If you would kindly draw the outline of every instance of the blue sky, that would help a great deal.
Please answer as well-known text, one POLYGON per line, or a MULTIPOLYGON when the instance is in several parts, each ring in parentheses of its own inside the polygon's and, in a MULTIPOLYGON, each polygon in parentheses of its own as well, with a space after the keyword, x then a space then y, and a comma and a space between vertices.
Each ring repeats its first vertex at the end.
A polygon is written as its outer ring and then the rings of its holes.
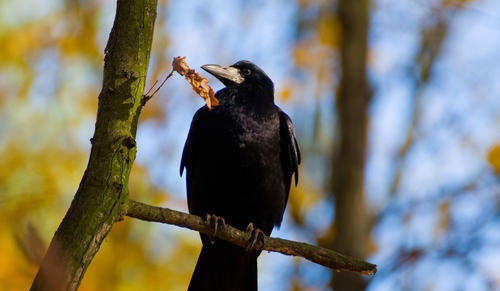
MULTIPOLYGON (((394 199, 388 197, 390 178, 394 170, 395 153, 403 141, 410 121, 411 99, 415 92, 410 74, 419 43, 419 29, 433 19, 435 2, 422 0, 396 1, 378 0, 373 3, 370 37, 369 74, 374 90, 374 96, 370 111, 370 129, 366 187, 367 198, 373 211, 387 210, 373 232, 374 241, 380 246, 370 259, 379 265, 379 274, 373 278, 369 290, 397 290, 406 285, 416 290, 486 290, 490 287, 481 274, 486 274, 500 287, 500 263, 499 210, 500 188, 497 177, 492 175, 484 157, 489 147, 500 139, 500 1, 489 0, 466 3, 450 19, 449 35, 427 85, 420 94, 422 108, 416 134, 417 140, 404 163, 401 183, 394 199), (400 249, 421 248, 428 250, 425 256, 413 266, 393 270, 386 267, 400 249), (444 235, 438 235, 439 204, 451 198, 450 209, 453 231, 444 235), (451 244, 464 251, 462 257, 443 258, 442 252, 451 244), (475 189, 456 196, 446 196, 471 181, 477 181, 475 189)), ((315 106, 320 105, 322 127, 327 131, 334 124, 332 94, 327 87, 314 94, 318 80, 295 67, 292 61, 299 9, 296 1, 248 1, 199 0, 195 1, 172 1, 158 13, 166 17, 165 26, 169 43, 166 60, 178 55, 185 55, 193 69, 207 63, 231 64, 240 59, 250 59, 264 69, 274 81, 278 93, 291 79, 299 84, 289 101, 276 100, 293 118, 302 145, 322 150, 330 146, 324 139, 314 140, 311 130, 315 106)), ((181 77, 176 76, 168 81, 156 97, 168 110, 164 125, 142 122, 138 131, 139 150, 137 162, 149 168, 155 184, 166 189, 181 201, 185 198, 184 179, 179 177, 178 170, 182 148, 194 112, 203 104, 181 77)), ((56 81, 70 82, 73 89, 83 90, 89 84, 98 84, 102 81, 85 62, 75 60, 63 77, 58 72, 58 55, 50 50, 44 52, 35 67, 39 73, 30 95, 33 105, 17 118, 59 102, 45 103, 54 93, 56 81)), ((295 261, 291 258, 276 254, 264 254, 261 258, 260 290, 285 290, 295 261)), ((1 3, 0 16, 4 24, 15 25, 36 17, 42 17, 61 5, 62 1, 34 1, 7 1, 1 3)), ((330 204, 315 205, 307 217, 308 231, 296 229, 288 218, 280 230, 273 233, 278 236, 314 242, 314 232, 328 224, 334 210, 330 204)), ((329 271, 302 260, 298 267, 305 285, 321 288, 329 281, 329 271)), ((324 173, 323 155, 313 154, 305 157, 303 172, 308 180, 321 183, 324 173)), ((114 1, 103 1, 101 28, 98 41, 103 50, 114 16, 114 1)), ((197 234, 167 226, 157 226, 158 232, 154 248, 159 249, 179 231, 197 240, 197 234)), ((88 139, 92 136, 94 121, 92 116, 81 128, 78 139, 82 148, 90 150, 88 139)), ((70 117, 70 103, 61 102, 58 109, 70 117)), ((0 72, 8 80, 17 80, 16 74, 0 72)), ((222 85, 210 77, 214 90, 222 85)), ((173 206, 186 211, 185 202, 173 206)), ((11 120, 13 124, 22 124, 23 120, 11 120)), ((171 68, 165 63, 165 75, 171 68)), ((56 115, 47 118, 64 118, 56 115)))
MULTIPOLYGON (((498 128, 500 107, 500 49, 500 3, 493 1, 483 1, 476 4, 468 4, 451 19, 450 33, 432 74, 432 79, 421 95, 423 108, 417 132, 418 141, 409 153, 397 198, 391 203, 413 211, 409 222, 403 222, 400 211, 387 215, 375 229, 373 234, 380 250, 372 256, 372 260, 380 265, 380 276, 374 278, 369 290, 395 290, 405 284, 422 290, 432 286, 438 290, 456 290, 463 286, 468 290, 488 290, 487 283, 476 272, 470 273, 460 260, 441 258, 439 244, 446 245, 448 238, 436 239, 435 230, 440 213, 436 210, 443 193, 472 179, 487 167, 484 157, 486 151, 500 136, 498 128), (399 248, 420 247, 433 250, 412 269, 404 268, 388 275, 383 263, 390 260, 399 248), (429 199, 437 203, 421 203, 429 199), (450 274, 458 279, 449 280, 450 274)), ((237 1, 172 1, 168 8, 166 24, 170 42, 169 56, 186 55, 191 66, 196 68, 206 63, 230 64, 240 59, 250 59, 260 66, 274 79, 278 92, 287 79, 298 74, 291 61, 298 13, 297 4, 292 1, 258 1, 257 7, 237 1)), ((403 141, 409 123, 410 101, 414 87, 408 72, 419 45, 419 30, 433 12, 429 1, 375 1, 370 38, 370 77, 376 90, 370 113, 370 143, 366 190, 368 197, 375 211, 387 202, 388 182, 394 166, 394 153, 403 141)), ((178 176, 178 168, 182 147, 193 113, 202 103, 189 89, 181 78, 173 78, 162 91, 158 98, 166 98, 175 106, 159 136, 156 128, 148 130, 147 123, 139 129, 139 140, 142 147, 137 160, 153 168, 153 174, 158 184, 183 197, 184 193, 184 180, 178 176), (167 155, 162 155, 166 144, 169 149, 167 155)), ((453 220, 468 232, 485 213, 495 216, 499 209, 488 207, 488 200, 498 198, 499 186, 495 183, 484 192, 465 195, 453 203, 453 220)), ((299 137, 303 143, 312 143, 308 129, 314 107, 311 82, 303 82, 294 100, 286 103, 277 100, 291 115, 297 126, 299 137)), ((283 284, 292 271, 293 259, 275 254, 264 254, 259 261, 262 269, 260 280, 261 290, 286 290, 283 284)), ((323 286, 328 282, 329 272, 310 263, 301 263, 298 268, 306 285, 323 286)), ((285 226, 273 235, 314 242, 311 232, 298 231, 285 222, 285 226)), ((498 270, 498 260, 482 260, 483 252, 479 249, 471 259, 479 270, 498 270)), ((328 206, 313 209, 321 213, 311 213, 309 221, 313 224, 325 225, 334 211, 328 206)), ((329 96, 326 92, 324 97, 320 96, 324 122, 331 122, 329 96)), ((306 165, 312 180, 320 165, 306 157, 306 165)), ((484 252, 499 258, 499 251, 486 248, 484 252)), ((486 228, 498 225, 498 216, 487 223, 486 228)), ((212 78, 213 88, 220 88, 220 84, 212 78)), ((476 234, 479 240, 491 235, 487 234, 476 234)))

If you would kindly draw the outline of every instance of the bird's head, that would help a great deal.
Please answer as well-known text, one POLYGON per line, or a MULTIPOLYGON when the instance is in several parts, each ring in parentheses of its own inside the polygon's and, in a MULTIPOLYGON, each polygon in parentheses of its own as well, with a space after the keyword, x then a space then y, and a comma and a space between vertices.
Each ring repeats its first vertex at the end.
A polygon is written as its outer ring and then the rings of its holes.
POLYGON ((272 101, 274 97, 274 86, 272 81, 263 70, 256 65, 249 61, 241 60, 230 66, 225 66, 210 64, 202 66, 203 69, 213 75, 223 83, 227 88, 234 87, 240 90, 250 93, 249 95, 261 95, 270 97, 272 101))

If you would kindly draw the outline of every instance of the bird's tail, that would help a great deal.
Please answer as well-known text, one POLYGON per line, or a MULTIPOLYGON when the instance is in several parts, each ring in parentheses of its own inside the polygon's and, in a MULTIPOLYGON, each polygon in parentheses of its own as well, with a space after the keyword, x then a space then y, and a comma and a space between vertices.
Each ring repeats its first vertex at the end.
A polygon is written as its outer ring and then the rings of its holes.
POLYGON ((224 241, 218 240, 213 244, 205 243, 200 254, 187 291, 215 290, 224 291, 232 291, 236 290, 249 291, 253 291, 257 290, 257 258, 260 253, 253 251, 247 251, 240 247, 224 241))

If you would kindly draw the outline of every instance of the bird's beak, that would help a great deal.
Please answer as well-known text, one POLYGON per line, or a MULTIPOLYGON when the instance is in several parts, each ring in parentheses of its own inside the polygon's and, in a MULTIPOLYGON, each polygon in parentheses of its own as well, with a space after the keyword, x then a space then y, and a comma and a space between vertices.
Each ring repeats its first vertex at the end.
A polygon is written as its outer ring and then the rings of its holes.
POLYGON ((231 84, 232 83, 240 84, 245 80, 238 69, 233 67, 227 66, 223 66, 212 64, 207 64, 200 67, 203 69, 214 76, 222 82, 226 86, 231 84))

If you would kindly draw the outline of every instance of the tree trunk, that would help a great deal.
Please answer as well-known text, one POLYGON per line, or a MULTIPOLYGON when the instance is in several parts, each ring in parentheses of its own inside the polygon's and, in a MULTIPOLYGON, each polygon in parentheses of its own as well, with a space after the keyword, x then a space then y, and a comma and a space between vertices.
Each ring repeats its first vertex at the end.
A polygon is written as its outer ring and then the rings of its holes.
MULTIPOLYGON (((338 10, 341 27, 341 59, 342 75, 340 83, 337 106, 339 122, 339 147, 332 163, 332 190, 336 201, 334 230, 335 236, 333 248, 339 251, 356 257, 363 258, 367 255, 367 244, 369 237, 369 219, 365 204, 364 193, 364 175, 366 155, 368 110, 371 97, 371 92, 367 77, 366 69, 370 0, 339 0, 338 5, 338 10)), ((335 290, 364 290, 367 282, 361 277, 354 274, 342 272, 343 273, 333 273, 331 285, 335 290)))
POLYGON ((54 236, 30 290, 76 290, 79 285, 88 266, 114 223, 121 219, 128 194, 128 182, 130 170, 135 158, 136 150, 135 137, 139 115, 142 107, 142 98, 150 54, 156 10, 157 0, 118 0, 116 15, 105 52, 105 57, 103 86, 99 96, 97 117, 89 162, 74 198, 69 209, 54 236))

